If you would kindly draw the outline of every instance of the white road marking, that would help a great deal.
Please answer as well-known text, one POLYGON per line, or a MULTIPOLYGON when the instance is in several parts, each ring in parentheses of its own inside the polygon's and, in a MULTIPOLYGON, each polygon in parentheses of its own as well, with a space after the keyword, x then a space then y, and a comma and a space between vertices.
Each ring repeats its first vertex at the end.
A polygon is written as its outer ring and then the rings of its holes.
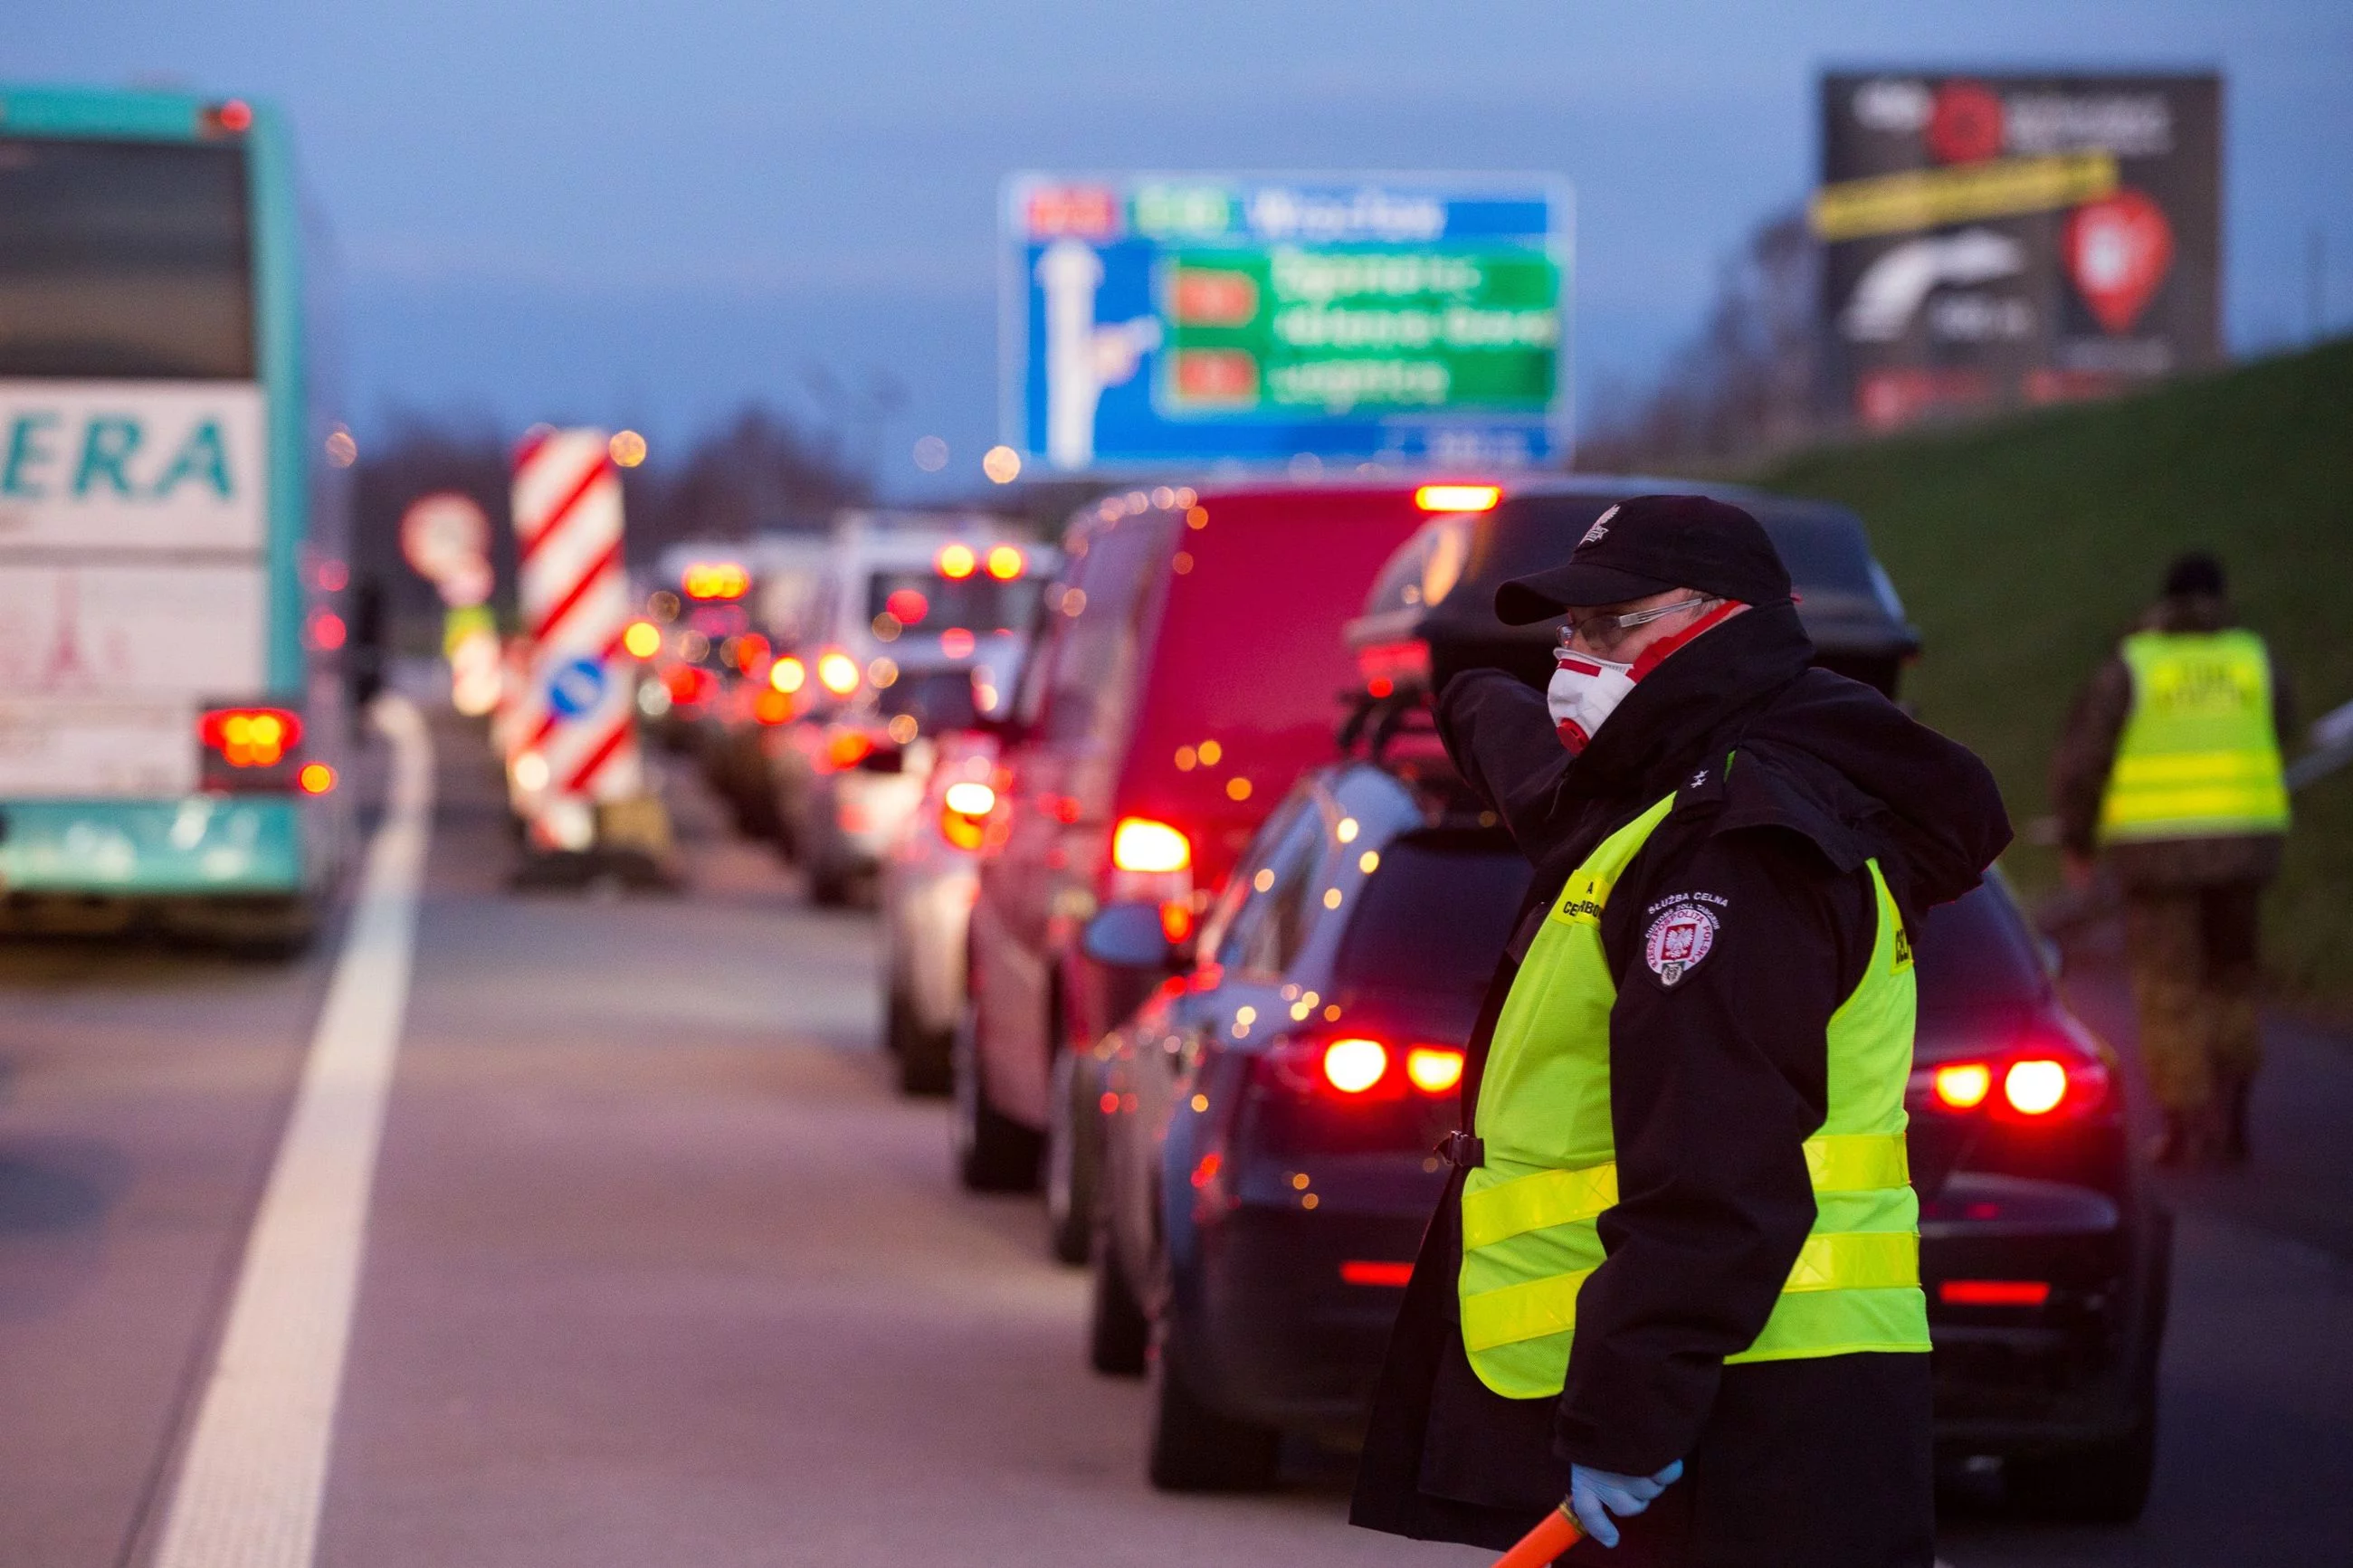
POLYGON ((405 698, 380 700, 375 721, 392 743, 389 809, 370 847, 353 916, 310 1047, 300 1090, 248 1241, 218 1357, 206 1389, 164 1523, 154 1568, 309 1568, 314 1555, 332 1437, 363 1252, 374 1170, 409 985, 417 900, 431 816, 432 752, 421 713, 405 698))

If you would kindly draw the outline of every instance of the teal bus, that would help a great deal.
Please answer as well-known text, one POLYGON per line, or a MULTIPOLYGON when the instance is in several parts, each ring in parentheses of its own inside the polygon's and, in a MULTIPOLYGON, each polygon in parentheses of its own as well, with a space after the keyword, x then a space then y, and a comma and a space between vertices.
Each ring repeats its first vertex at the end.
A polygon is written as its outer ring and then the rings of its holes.
POLYGON ((341 857, 344 832, 338 779, 349 722, 334 651, 346 638, 334 595, 344 587, 344 495, 355 447, 323 406, 304 275, 305 234, 284 126, 268 106, 170 92, 0 86, 0 929, 112 931, 150 923, 269 943, 299 941, 310 929, 341 857))

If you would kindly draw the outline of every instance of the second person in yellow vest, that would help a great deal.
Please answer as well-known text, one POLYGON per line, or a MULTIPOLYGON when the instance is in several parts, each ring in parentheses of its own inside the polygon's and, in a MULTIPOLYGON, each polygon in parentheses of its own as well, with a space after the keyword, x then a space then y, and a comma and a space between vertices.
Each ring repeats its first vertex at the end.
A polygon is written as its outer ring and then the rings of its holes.
POLYGON ((2122 899, 2141 1055, 2166 1121, 2155 1154, 2164 1164, 2236 1163, 2248 1158, 2250 1095, 2260 1061, 2258 910, 2264 888, 2278 870, 2290 815, 2281 749, 2292 727, 2292 700, 2262 637, 2234 624, 2219 561, 2194 552, 2169 565, 2159 597, 2077 696, 2052 764, 2052 793, 2071 880, 2087 886, 2096 857, 2105 859, 2122 899))

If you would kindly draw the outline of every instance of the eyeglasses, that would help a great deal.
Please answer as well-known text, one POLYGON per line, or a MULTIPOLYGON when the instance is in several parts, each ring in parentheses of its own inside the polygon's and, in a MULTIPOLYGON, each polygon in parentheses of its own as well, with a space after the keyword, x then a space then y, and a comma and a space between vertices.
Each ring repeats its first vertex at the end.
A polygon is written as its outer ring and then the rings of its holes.
POLYGON ((1724 602, 1718 597, 1698 596, 1674 604, 1637 611, 1591 615, 1579 619, 1572 617, 1561 629, 1560 645, 1563 649, 1570 648, 1572 638, 1582 640, 1588 647, 1603 653, 1614 647, 1633 629, 1681 612, 1703 608, 1724 602))

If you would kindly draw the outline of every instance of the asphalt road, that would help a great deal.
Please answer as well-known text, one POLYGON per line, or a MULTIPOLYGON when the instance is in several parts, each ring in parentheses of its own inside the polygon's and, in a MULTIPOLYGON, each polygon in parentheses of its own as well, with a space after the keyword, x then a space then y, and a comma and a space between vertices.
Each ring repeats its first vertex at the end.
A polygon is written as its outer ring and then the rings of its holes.
MULTIPOLYGON (((324 1565, 964 1564, 1474 1563, 1482 1554, 1371 1537, 1343 1523, 1346 1459, 1303 1452, 1274 1496, 1214 1500, 1158 1497, 1142 1482, 1143 1390, 1082 1366, 1083 1276, 1047 1262, 1035 1204, 962 1195, 950 1183, 943 1107, 897 1099, 876 1051, 871 917, 811 910, 766 853, 726 836, 716 810, 682 779, 672 787, 691 885, 682 895, 511 893, 493 774, 476 741, 442 723, 438 813, 316 1552, 324 1565)), ((142 1564, 150 1557, 336 951, 334 932, 300 962, 269 964, 144 945, 26 944, 0 952, 0 1565, 142 1564)), ((2353 1057, 2337 1039, 2282 1030, 2260 1111, 2268 1141, 2253 1174, 2185 1191, 2159 1498, 2135 1530, 2063 1531, 2013 1521, 1956 1494, 1942 1553, 1955 1568, 2011 1563, 2342 1564, 2353 1536, 2353 1258, 2345 1220, 2353 1057)))

